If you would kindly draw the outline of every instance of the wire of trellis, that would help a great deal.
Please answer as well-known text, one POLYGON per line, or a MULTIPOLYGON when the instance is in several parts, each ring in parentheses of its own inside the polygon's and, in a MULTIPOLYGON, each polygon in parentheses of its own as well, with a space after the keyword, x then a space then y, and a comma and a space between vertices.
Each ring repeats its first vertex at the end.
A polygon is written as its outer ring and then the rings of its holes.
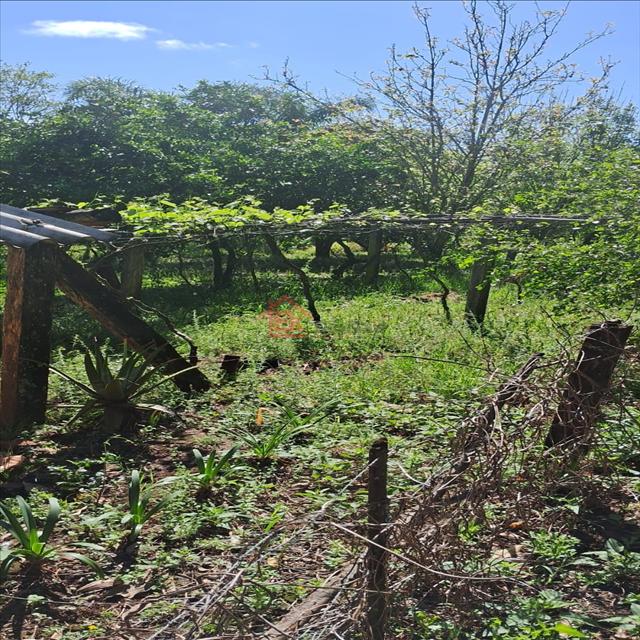
MULTIPOLYGON (((300 223, 283 224, 275 223, 247 223, 230 226, 220 224, 202 225, 206 229, 189 232, 171 232, 143 234, 136 236, 138 240, 143 239, 146 246, 153 244, 173 243, 177 240, 194 241, 209 241, 213 238, 228 238, 248 236, 262 236, 266 234, 278 237, 289 237, 313 235, 332 235, 338 233, 367 233, 371 231, 381 229, 389 231, 409 232, 432 230, 437 226, 454 227, 466 227, 478 225, 511 226, 521 227, 532 224, 552 225, 553 224, 568 225, 584 224, 590 222, 588 217, 536 216, 494 216, 466 217, 460 216, 396 217, 373 219, 363 216, 349 216, 329 220, 307 221, 300 223)), ((124 233, 114 244, 128 243, 132 237, 124 233)))

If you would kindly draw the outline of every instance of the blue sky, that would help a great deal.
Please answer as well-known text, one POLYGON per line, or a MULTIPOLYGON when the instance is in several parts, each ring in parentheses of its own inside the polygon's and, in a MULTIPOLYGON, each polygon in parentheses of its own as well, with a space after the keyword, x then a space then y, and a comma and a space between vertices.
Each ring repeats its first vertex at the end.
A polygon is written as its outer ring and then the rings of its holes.
MULTIPOLYGON (((2 0, 1 5, 1 58, 8 63, 32 62, 32 68, 53 71, 61 84, 86 76, 110 76, 133 80, 149 87, 164 89, 193 85, 198 79, 251 81, 264 75, 264 65, 277 72, 287 57, 294 72, 314 90, 339 95, 354 92, 354 86, 344 75, 366 76, 369 72, 383 70, 389 47, 394 43, 402 50, 421 43, 421 28, 413 16, 411 2, 336 1, 332 2, 159 2, 155 1, 137 2, 38 2, 2 0)), ((613 84, 625 98, 640 103, 640 4, 637 0, 573 1, 557 40, 559 49, 598 29, 611 22, 616 32, 579 53, 574 60, 582 71, 591 75, 597 73, 599 57, 620 61, 613 73, 613 84)), ((463 13, 459 2, 434 1, 421 3, 432 8, 434 34, 445 40, 461 32, 463 13)), ((515 5, 518 17, 533 16, 534 3, 522 0, 515 5)), ((560 8, 563 2, 541 2, 543 8, 560 8)))

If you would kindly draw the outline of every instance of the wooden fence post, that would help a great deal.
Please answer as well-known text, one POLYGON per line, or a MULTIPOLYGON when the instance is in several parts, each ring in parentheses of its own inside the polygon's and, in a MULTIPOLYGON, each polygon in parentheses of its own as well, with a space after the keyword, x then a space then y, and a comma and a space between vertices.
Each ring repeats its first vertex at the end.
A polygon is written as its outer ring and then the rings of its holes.
POLYGON ((144 244, 139 241, 133 241, 123 253, 121 285, 122 294, 126 297, 132 297, 137 299, 141 296, 143 278, 145 263, 145 249, 144 244))
POLYGON ((50 354, 52 314, 56 268, 55 246, 48 242, 41 242, 26 248, 8 247, 7 274, 8 288, 4 307, 2 357, 2 371, 0 385, 0 438, 9 440, 14 437, 23 426, 45 422, 50 354))
POLYGON ((473 330, 478 329, 483 323, 486 312, 490 291, 490 284, 489 279, 494 265, 490 261, 484 260, 477 260, 473 265, 471 271, 471 277, 466 299, 465 313, 465 317, 469 326, 473 330))
POLYGON ((365 284, 374 284, 378 277, 379 273, 381 259, 381 255, 383 243, 383 233, 382 229, 376 229, 369 232, 368 245, 368 253, 365 271, 365 284))
POLYGON ((368 520, 367 535, 370 541, 377 544, 369 544, 366 557, 367 582, 366 607, 366 635, 369 640, 384 640, 387 614, 386 576, 387 566, 387 551, 380 547, 386 547, 388 537, 386 531, 388 517, 387 474, 388 444, 386 438, 381 438, 371 446, 369 454, 368 485, 368 520))
POLYGON ((614 320, 592 325, 588 329, 574 368, 567 380, 567 387, 563 394, 545 443, 548 448, 558 445, 581 442, 584 450, 588 447, 588 441, 591 430, 597 418, 599 406, 604 395, 608 391, 613 372, 632 330, 632 326, 626 325, 619 320, 614 320))

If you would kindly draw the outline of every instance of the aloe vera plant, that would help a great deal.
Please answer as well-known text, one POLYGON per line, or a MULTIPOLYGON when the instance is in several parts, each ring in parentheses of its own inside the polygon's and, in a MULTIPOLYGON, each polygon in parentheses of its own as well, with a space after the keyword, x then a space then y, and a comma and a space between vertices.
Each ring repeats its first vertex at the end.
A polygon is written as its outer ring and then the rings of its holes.
POLYGON ((159 380, 152 380, 157 372, 148 359, 141 355, 127 350, 126 346, 120 366, 117 370, 112 370, 107 356, 103 354, 98 345, 86 348, 84 359, 85 370, 89 383, 88 385, 53 366, 51 370, 83 391, 89 396, 86 402, 70 421, 71 424, 80 418, 102 410, 106 427, 114 431, 122 428, 133 422, 137 411, 147 409, 172 414, 169 410, 161 406, 141 404, 138 399, 178 374, 164 376, 159 380))
MULTIPOLYGON (((79 561, 89 567, 98 575, 102 575, 102 571, 99 565, 91 558, 68 548, 58 548, 47 544, 60 517, 62 511, 56 498, 50 498, 48 511, 43 529, 38 528, 30 506, 22 497, 18 496, 16 500, 21 514, 21 520, 15 515, 9 505, 5 503, 0 503, 0 526, 4 527, 12 536, 16 542, 15 546, 3 545, 0 549, 0 579, 4 579, 13 563, 22 560, 34 567, 39 568, 44 562, 52 562, 62 559, 79 561)), ((93 549, 101 549, 96 545, 85 543, 76 543, 72 546, 93 549)))
POLYGON ((198 449, 193 449, 193 453, 196 463, 198 469, 197 480, 201 487, 207 488, 231 466, 232 460, 240 447, 235 445, 218 458, 213 451, 205 457, 198 449))
POLYGON ((133 470, 128 488, 128 512, 122 519, 122 524, 130 526, 129 542, 134 542, 139 536, 145 523, 167 506, 172 499, 172 495, 165 496, 152 504, 153 498, 157 488, 163 485, 169 484, 174 481, 175 477, 168 477, 158 482, 147 482, 139 470, 133 470))
POLYGON ((310 414, 304 417, 299 414, 290 407, 280 402, 279 407, 282 411, 283 421, 272 429, 268 429, 256 434, 246 431, 232 431, 231 433, 245 444, 249 449, 254 457, 260 461, 264 462, 275 459, 279 454, 279 450, 289 441, 297 435, 307 431, 334 412, 341 399, 333 399, 313 409, 310 414))

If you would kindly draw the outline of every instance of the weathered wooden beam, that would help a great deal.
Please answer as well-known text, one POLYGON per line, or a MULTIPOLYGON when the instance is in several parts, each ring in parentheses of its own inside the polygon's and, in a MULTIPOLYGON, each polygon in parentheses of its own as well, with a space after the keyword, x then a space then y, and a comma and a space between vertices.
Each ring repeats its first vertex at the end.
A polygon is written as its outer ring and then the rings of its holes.
POLYGON ((2 369, 0 385, 0 433, 3 440, 10 440, 24 427, 44 422, 45 418, 48 384, 48 370, 50 358, 52 311, 56 265, 56 247, 49 242, 41 242, 24 249, 9 246, 7 261, 7 279, 8 287, 4 308, 2 350, 2 369))
POLYGON ((588 329, 574 368, 568 377, 567 384, 546 440, 547 447, 577 443, 584 449, 588 447, 591 431, 597 419, 599 407, 604 395, 608 391, 614 369, 623 351, 628 338, 632 330, 632 326, 626 325, 619 320, 614 320, 592 325, 588 329))
POLYGON ((340 592, 345 587, 355 589, 359 586, 358 567, 357 563, 348 563, 330 577, 318 588, 312 591, 300 602, 295 605, 279 620, 270 624, 270 628, 262 635, 263 640, 283 640, 287 638, 295 638, 300 627, 307 623, 329 606, 331 602, 340 592))
POLYGON ((490 278, 493 268, 493 264, 488 260, 477 260, 472 266, 470 283, 467 293, 465 311, 465 317, 469 326, 473 330, 479 329, 483 322, 485 317, 490 291, 490 278))
POLYGON ((65 253, 59 250, 58 261, 57 286, 71 299, 105 327, 112 334, 125 342, 133 349, 149 357, 153 364, 162 368, 166 374, 181 373, 172 379, 182 391, 203 391, 210 388, 210 382, 199 369, 194 369, 175 349, 166 339, 140 318, 131 312, 127 305, 112 291, 65 253))
POLYGON ((122 264, 121 287, 122 294, 126 297, 140 298, 141 293, 145 264, 145 246, 140 242, 136 241, 132 241, 123 252, 122 264))

